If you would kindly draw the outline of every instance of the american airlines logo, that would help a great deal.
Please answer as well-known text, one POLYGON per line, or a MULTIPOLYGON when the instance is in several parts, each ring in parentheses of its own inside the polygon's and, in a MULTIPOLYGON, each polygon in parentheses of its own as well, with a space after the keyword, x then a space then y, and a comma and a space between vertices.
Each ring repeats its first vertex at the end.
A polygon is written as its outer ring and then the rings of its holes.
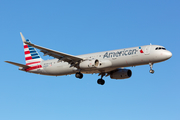
POLYGON ((140 53, 144 53, 141 47, 139 47, 140 51, 140 53))
POLYGON ((132 55, 137 53, 139 51, 136 49, 132 49, 128 50, 124 49, 124 51, 108 52, 106 52, 103 57, 104 58, 109 58, 123 56, 132 55))

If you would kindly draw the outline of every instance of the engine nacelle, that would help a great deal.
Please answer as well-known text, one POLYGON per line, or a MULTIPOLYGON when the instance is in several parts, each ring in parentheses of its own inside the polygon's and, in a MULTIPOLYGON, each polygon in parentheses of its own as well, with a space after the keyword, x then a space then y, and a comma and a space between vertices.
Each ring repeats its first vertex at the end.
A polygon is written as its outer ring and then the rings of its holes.
POLYGON ((127 69, 119 69, 116 71, 114 71, 111 73, 110 74, 111 79, 123 79, 130 78, 132 74, 131 70, 127 69))
POLYGON ((97 68, 99 69, 104 68, 111 67, 112 66, 112 62, 109 60, 103 60, 99 61, 99 64, 97 68))
POLYGON ((79 65, 79 67, 83 69, 94 68, 98 67, 99 63, 99 60, 95 59, 97 60, 90 60, 82 61, 79 65))

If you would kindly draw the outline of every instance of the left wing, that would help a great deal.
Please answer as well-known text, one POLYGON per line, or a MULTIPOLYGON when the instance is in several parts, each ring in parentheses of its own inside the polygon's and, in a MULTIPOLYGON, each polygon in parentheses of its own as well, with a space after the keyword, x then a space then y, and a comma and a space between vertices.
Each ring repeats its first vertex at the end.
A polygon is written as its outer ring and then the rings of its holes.
POLYGON ((63 61, 66 62, 67 62, 73 66, 77 67, 75 66, 82 60, 84 59, 79 57, 78 57, 64 53, 53 50, 39 46, 31 43, 27 42, 22 34, 23 33, 19 33, 21 34, 21 37, 24 43, 31 46, 36 48, 40 50, 40 51, 44 53, 44 56, 48 55, 63 61))

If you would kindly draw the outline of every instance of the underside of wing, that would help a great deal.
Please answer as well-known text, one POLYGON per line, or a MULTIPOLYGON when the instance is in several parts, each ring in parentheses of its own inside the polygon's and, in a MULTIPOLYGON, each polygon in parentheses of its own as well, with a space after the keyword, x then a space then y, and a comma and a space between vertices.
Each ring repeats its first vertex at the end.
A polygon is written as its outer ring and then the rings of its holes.
POLYGON ((64 53, 53 50, 39 46, 28 42, 25 42, 26 44, 38 49, 45 54, 44 55, 44 56, 48 55, 63 61, 67 62, 72 65, 74 66, 80 62, 80 61, 84 59, 79 57, 78 57, 64 53))

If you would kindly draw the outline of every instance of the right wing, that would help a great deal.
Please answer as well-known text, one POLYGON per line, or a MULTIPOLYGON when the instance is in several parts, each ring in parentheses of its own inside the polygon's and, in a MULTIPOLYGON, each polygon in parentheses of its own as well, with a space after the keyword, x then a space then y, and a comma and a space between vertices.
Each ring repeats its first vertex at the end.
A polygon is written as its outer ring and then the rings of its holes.
POLYGON ((4 61, 6 62, 17 66, 22 67, 26 69, 26 68, 30 68, 30 66, 25 65, 13 62, 9 61, 4 61))
POLYGON ((38 49, 45 54, 44 55, 44 56, 48 55, 63 61, 66 62, 67 62, 73 66, 77 67, 75 66, 78 65, 78 63, 82 60, 84 59, 79 57, 78 57, 64 53, 53 50, 39 46, 26 41, 23 35, 22 34, 21 32, 20 35, 21 33, 21 37, 24 43, 28 45, 38 49))

